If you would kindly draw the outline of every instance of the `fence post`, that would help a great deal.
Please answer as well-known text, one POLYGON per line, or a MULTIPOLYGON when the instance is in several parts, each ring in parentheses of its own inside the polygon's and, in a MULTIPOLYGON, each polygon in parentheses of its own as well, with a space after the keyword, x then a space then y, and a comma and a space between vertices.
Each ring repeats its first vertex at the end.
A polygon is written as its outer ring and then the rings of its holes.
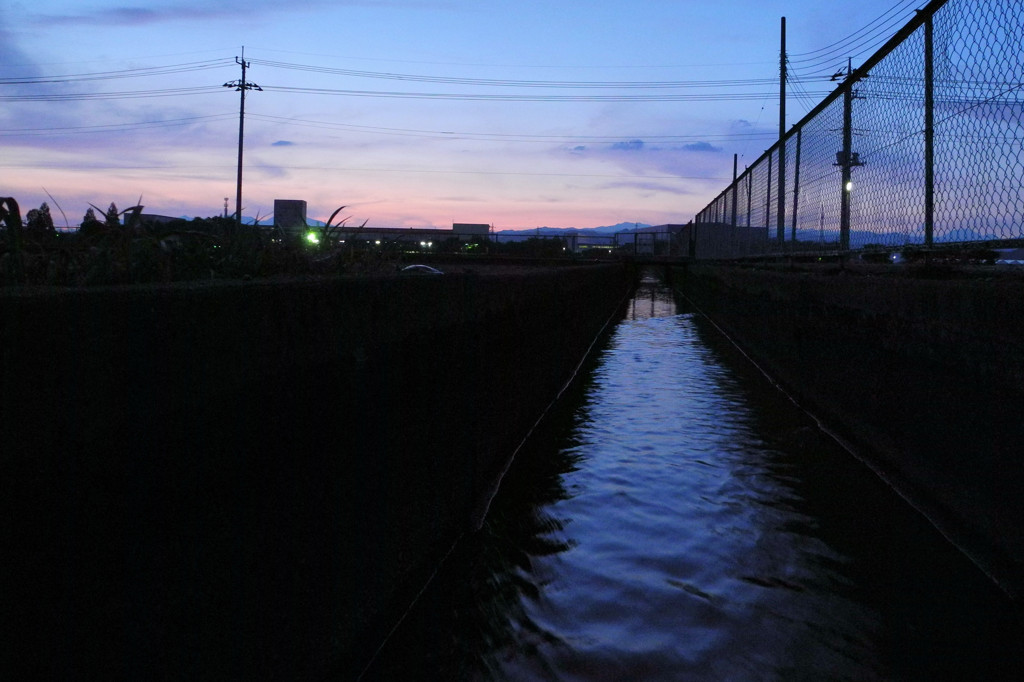
POLYGON ((924 30, 924 48, 925 52, 924 67, 924 175, 924 243, 926 247, 933 247, 934 211, 934 93, 933 50, 933 16, 929 13, 925 19, 924 30))
POLYGON ((746 227, 750 228, 752 225, 752 184, 753 172, 748 167, 747 172, 748 189, 747 187, 747 207, 746 214, 747 212, 746 227))
POLYGON ((786 80, 787 76, 786 63, 786 19, 782 16, 781 21, 780 79, 780 103, 779 122, 778 167, 777 214, 776 218, 777 226, 777 239, 779 247, 783 247, 785 232, 785 202, 786 180, 786 151, 785 128, 786 104, 786 80))
POLYGON ((737 211, 738 193, 737 178, 738 158, 738 154, 734 154, 732 190, 733 192, 733 197, 731 209, 731 224, 734 229, 737 225, 737 211))
POLYGON ((799 202, 799 190, 801 151, 802 126, 797 129, 793 186, 794 195, 792 216, 791 241, 796 242, 797 221, 799 202))

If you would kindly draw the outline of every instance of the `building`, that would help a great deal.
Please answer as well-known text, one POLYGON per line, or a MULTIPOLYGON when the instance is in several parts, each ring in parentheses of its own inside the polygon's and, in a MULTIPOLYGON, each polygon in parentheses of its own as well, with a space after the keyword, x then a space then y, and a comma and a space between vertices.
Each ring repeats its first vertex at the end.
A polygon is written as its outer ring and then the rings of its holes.
POLYGON ((486 224, 456 223, 452 224, 452 231, 460 235, 473 236, 485 236, 489 234, 490 230, 490 225, 486 224))
POLYGON ((299 231, 304 229, 307 225, 307 202, 304 200, 286 200, 276 199, 274 202, 274 227, 284 231, 299 231))

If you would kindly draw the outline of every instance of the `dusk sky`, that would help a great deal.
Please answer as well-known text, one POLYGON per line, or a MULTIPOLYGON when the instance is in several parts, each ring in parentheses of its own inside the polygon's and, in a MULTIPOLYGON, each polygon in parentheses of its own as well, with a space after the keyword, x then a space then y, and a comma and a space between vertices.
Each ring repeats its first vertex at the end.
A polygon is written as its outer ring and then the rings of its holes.
POLYGON ((599 0, 581 3, 444 0, 273 0, 160 0, 134 5, 105 0, 0 2, 0 195, 16 197, 24 212, 47 201, 58 224, 77 226, 89 205, 129 207, 141 198, 147 213, 204 217, 234 210, 240 93, 222 84, 241 78, 236 56, 251 62, 246 78, 263 89, 246 95, 244 216, 269 216, 275 199, 305 199, 310 219, 324 219, 343 204, 355 222, 388 227, 450 227, 453 222, 490 223, 497 229, 600 226, 623 222, 686 223, 731 181, 733 154, 740 154, 740 168, 756 159, 778 135, 779 18, 787 17, 787 50, 792 68, 786 120, 793 125, 834 86, 828 79, 852 57, 857 66, 926 3, 873 0, 855 2, 777 1, 599 0))

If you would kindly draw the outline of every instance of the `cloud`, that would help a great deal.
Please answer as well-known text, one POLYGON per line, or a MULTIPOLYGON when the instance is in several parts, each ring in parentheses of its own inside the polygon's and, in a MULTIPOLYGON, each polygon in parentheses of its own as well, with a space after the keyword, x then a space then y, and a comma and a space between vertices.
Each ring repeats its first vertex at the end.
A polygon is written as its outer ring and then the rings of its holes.
POLYGON ((611 147, 613 150, 622 151, 638 151, 644 149, 644 141, 637 139, 626 141, 614 143, 611 147))
POLYGON ((638 190, 648 195, 664 193, 684 195, 693 193, 681 184, 669 184, 664 182, 640 181, 623 181, 610 183, 606 183, 603 187, 605 189, 627 189, 638 190))
MULTIPOLYGON (((333 2, 329 0, 305 0, 297 9, 293 3, 282 3, 278 0, 223 0, 213 4, 206 0, 165 0, 161 2, 133 5, 117 5, 86 10, 73 14, 37 14, 31 17, 31 22, 38 25, 107 26, 141 26, 164 22, 206 20, 221 18, 251 17, 256 14, 281 12, 310 11, 323 7, 334 7, 340 5, 378 7, 372 0, 349 0, 342 2, 333 2)), ((403 6, 420 7, 423 3, 407 2, 384 3, 388 6, 403 6)))
POLYGON ((296 144, 295 142, 287 140, 279 140, 272 143, 271 146, 279 147, 286 146, 295 146, 296 144))
POLYGON ((686 151, 695 152, 718 152, 722 151, 722 148, 714 146, 708 142, 704 141, 683 145, 683 149, 686 151))
POLYGON ((123 26, 131 26, 135 27, 173 20, 206 19, 227 14, 222 6, 214 8, 204 8, 200 6, 175 8, 166 7, 136 7, 126 6, 119 7, 101 8, 90 12, 58 15, 52 14, 37 14, 32 17, 32 23, 45 26, 59 26, 63 25, 80 26, 102 26, 106 27, 123 26))
MULTIPOLYGON (((141 26, 172 21, 189 21, 236 17, 262 11, 279 11, 282 4, 265 0, 252 0, 246 3, 239 0, 222 0, 216 4, 198 0, 165 0, 161 2, 133 5, 127 4, 85 9, 77 13, 57 14, 37 14, 31 17, 31 22, 39 25, 108 26, 141 26)), ((304 9, 310 5, 306 2, 304 9)))

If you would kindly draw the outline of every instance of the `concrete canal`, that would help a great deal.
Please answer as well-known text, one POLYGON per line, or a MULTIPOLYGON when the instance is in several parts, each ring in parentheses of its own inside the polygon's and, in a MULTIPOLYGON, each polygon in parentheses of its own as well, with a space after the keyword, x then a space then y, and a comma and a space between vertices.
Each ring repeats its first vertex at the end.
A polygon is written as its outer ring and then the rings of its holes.
POLYGON ((1009 679, 1024 650, 1019 610, 993 582, 885 483, 818 429, 815 421, 775 388, 719 331, 661 283, 646 278, 620 321, 588 366, 585 379, 558 403, 515 460, 481 532, 462 541, 429 588, 362 675, 362 679, 659 680, 776 680, 1009 679))

